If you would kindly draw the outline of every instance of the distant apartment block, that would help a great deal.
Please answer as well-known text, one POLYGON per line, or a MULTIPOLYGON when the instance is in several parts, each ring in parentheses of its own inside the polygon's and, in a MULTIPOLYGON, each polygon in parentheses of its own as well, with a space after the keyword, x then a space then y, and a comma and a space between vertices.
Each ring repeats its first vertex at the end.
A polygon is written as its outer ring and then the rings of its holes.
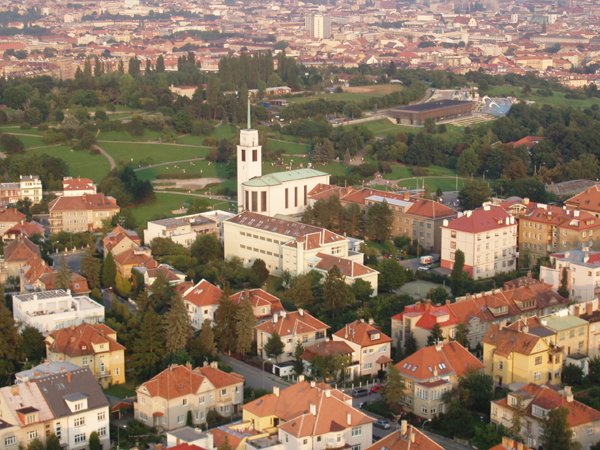
POLYGON ((62 231, 71 232, 81 232, 98 230, 103 226, 103 222, 110 219, 120 211, 116 201, 113 197, 108 197, 101 194, 86 194, 79 196, 61 196, 49 203, 49 220, 51 233, 58 233, 62 231))
POLYGON ((221 230, 222 222, 234 216, 234 214, 224 211, 216 210, 208 212, 151 221, 147 222, 147 227, 144 231, 144 242, 149 245, 156 238, 167 238, 178 244, 188 247, 196 240, 197 236, 207 234, 214 234, 222 238, 221 230))
POLYGON ((305 20, 305 28, 308 34, 311 38, 318 39, 329 39, 331 36, 331 17, 327 14, 322 14, 320 13, 316 14, 312 13, 306 15, 305 20))
POLYGON ((105 313, 104 307, 87 296, 72 297, 70 290, 59 289, 26 294, 13 295, 13 317, 20 326, 32 326, 44 334, 48 334, 59 329, 79 325, 83 323, 97 324, 104 321, 105 313))
POLYGON ((4 206, 15 203, 20 200, 29 199, 32 204, 38 204, 42 199, 42 184, 40 178, 35 175, 21 175, 18 181, 12 182, 0 183, 0 206, 4 206))

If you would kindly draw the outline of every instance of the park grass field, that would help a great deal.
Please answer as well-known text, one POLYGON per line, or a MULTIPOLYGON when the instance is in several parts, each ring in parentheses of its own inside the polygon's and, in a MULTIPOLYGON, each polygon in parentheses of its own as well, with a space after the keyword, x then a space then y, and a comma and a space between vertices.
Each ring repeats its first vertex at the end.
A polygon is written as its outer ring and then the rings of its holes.
POLYGON ((143 135, 139 136, 134 136, 126 131, 104 131, 99 133, 97 140, 101 143, 104 141, 116 141, 139 142, 145 142, 158 141, 161 135, 161 132, 153 130, 145 129, 143 135))
POLYGON ((544 104, 561 107, 570 106, 580 108, 585 108, 590 107, 595 104, 600 106, 600 98, 572 99, 566 97, 566 93, 562 92, 553 92, 552 96, 545 97, 537 94, 538 89, 532 89, 532 93, 528 95, 522 93, 522 87, 506 85, 504 86, 493 86, 489 89, 485 91, 485 95, 494 96, 512 96, 520 99, 533 101, 538 104, 544 104))
POLYGON ((144 165, 183 160, 207 156, 209 151, 208 147, 195 147, 181 146, 163 143, 114 143, 104 142, 99 144, 105 150, 114 158, 117 163, 132 163, 135 165, 145 164, 144 165))
POLYGON ((109 163, 105 157, 101 155, 96 155, 84 150, 75 150, 63 145, 56 145, 54 146, 40 147, 28 150, 27 153, 33 153, 37 155, 46 154, 64 160, 68 167, 70 176, 79 177, 77 176, 89 178, 99 183, 109 172, 110 168, 109 163))
POLYGON ((17 125, 5 125, 0 127, 0 133, 5 133, 18 135, 20 134, 35 135, 42 136, 43 132, 36 128, 32 127, 33 128, 24 129, 17 125))
MULTIPOLYGON (((170 193, 157 192, 155 195, 155 201, 137 206, 131 210, 134 218, 138 224, 145 224, 150 220, 175 216, 181 214, 174 214, 172 211, 188 206, 189 204, 200 197, 170 193)), ((230 202, 225 201, 218 199, 206 199, 210 204, 214 205, 217 209, 230 210, 230 202)))
POLYGON ((344 92, 338 93, 319 93, 307 96, 292 96, 287 99, 289 103, 303 103, 315 100, 322 99, 341 101, 359 101, 375 97, 380 97, 404 89, 400 84, 387 84, 385 85, 359 86, 344 88, 344 92))
POLYGON ((226 168, 226 164, 215 164, 208 161, 201 160, 160 166, 137 170, 137 174, 140 179, 147 180, 152 180, 171 176, 181 177, 185 169, 185 179, 206 177, 217 178, 227 178, 226 168))
POLYGON ((285 154, 302 155, 306 155, 310 152, 311 146, 307 144, 299 142, 295 142, 286 140, 273 139, 269 138, 268 141, 268 147, 269 151, 283 150, 285 154))

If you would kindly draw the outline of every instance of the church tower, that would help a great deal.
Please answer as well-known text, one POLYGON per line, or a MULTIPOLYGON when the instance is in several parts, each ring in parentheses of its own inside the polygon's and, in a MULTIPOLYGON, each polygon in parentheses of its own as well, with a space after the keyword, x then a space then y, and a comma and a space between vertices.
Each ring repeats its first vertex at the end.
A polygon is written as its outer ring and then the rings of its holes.
POLYGON ((247 129, 240 130, 240 143, 237 147, 237 185, 238 211, 241 212, 244 208, 244 193, 242 184, 250 179, 262 176, 262 150, 259 144, 259 135, 257 130, 251 128, 251 116, 250 99, 248 96, 247 129))

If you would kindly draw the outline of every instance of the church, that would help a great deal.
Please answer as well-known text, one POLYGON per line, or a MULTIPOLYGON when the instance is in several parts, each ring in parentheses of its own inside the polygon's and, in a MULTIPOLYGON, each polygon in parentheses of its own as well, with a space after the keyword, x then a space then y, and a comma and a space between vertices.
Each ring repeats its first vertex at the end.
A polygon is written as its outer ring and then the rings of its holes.
POLYGON ((305 168, 262 175, 262 149, 259 143, 259 137, 258 130, 251 128, 250 102, 248 102, 248 121, 247 128, 240 131, 240 143, 237 147, 237 186, 238 212, 250 211, 273 217, 280 215, 295 216, 302 214, 308 205, 308 193, 319 184, 329 184, 330 178, 329 174, 309 168, 305 168))

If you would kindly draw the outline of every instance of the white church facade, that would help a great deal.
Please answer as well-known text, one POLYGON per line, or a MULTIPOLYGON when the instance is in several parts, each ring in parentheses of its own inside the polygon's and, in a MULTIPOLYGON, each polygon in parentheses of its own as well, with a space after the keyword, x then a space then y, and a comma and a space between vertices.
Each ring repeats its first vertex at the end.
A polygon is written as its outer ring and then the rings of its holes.
MULTIPOLYGON (((309 168, 305 168, 262 175, 262 149, 259 143, 258 130, 251 128, 250 120, 248 120, 248 128, 240 130, 240 143, 237 147, 237 180, 238 212, 250 211, 273 217, 277 215, 288 215, 293 216, 302 214, 308 205, 308 193, 319 184, 329 184, 330 180, 329 174, 309 168)), ((250 117, 250 109, 247 116, 250 117)))

